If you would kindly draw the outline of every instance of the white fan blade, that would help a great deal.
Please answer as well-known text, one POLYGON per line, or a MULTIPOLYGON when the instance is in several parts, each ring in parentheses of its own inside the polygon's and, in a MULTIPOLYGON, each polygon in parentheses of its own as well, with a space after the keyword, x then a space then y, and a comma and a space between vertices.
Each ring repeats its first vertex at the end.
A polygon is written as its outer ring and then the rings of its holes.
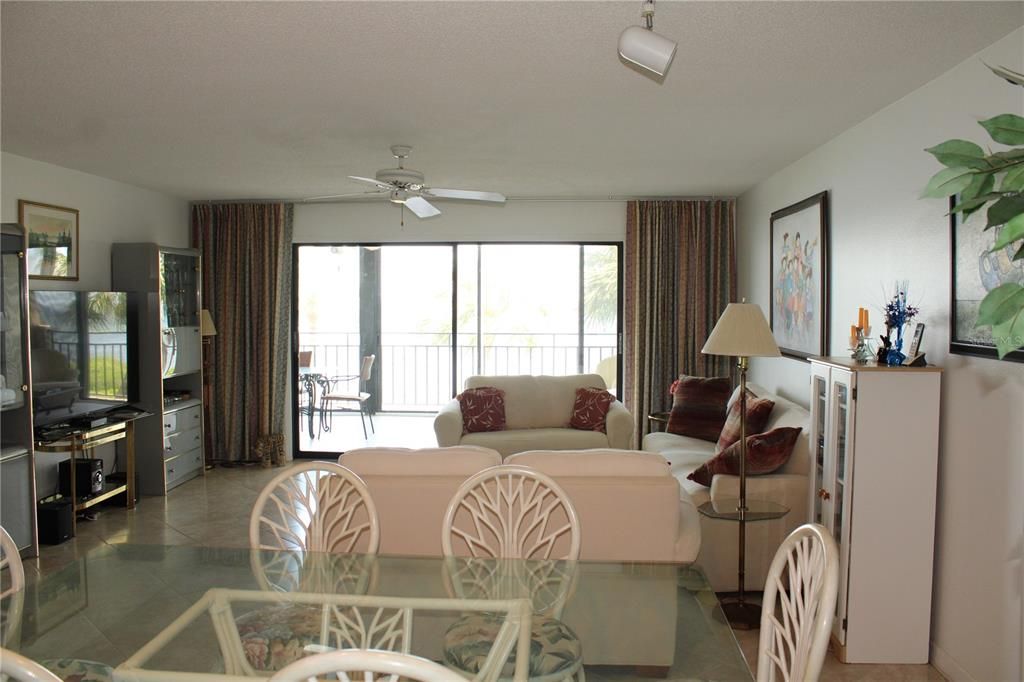
POLYGON ((453 189, 429 188, 425 188, 423 191, 431 196, 443 198, 470 200, 486 201, 502 203, 506 201, 506 197, 500 193, 453 189))
POLYGON ((371 191, 322 196, 310 197, 301 199, 302 203, 323 202, 341 199, 360 197, 365 198, 374 198, 387 196, 387 190, 381 190, 379 191, 371 191))
POLYGON ((389 183, 379 181, 375 179, 358 176, 348 176, 348 178, 356 181, 374 185, 380 188, 392 189, 396 189, 397 187, 389 183))
POLYGON ((438 215, 442 212, 423 198, 418 196, 406 198, 404 205, 416 215, 420 218, 426 218, 438 215))

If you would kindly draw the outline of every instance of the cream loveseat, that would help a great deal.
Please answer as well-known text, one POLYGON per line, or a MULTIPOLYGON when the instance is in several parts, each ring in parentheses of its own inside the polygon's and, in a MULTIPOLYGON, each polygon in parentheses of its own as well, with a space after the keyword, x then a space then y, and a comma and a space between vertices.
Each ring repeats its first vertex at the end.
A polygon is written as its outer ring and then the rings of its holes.
MULTIPOLYGON (((788 462, 778 470, 770 474, 747 477, 747 500, 766 500, 784 505, 791 511, 779 520, 748 522, 746 528, 746 561, 745 588, 755 590, 763 589, 769 566, 777 549, 788 533, 808 520, 809 480, 811 457, 809 446, 810 417, 807 410, 754 384, 748 384, 748 389, 755 395, 775 401, 765 432, 780 427, 802 427, 788 462)), ((642 447, 644 451, 659 453, 668 460, 673 474, 694 504, 698 506, 710 500, 739 497, 739 476, 715 474, 710 488, 687 479, 688 475, 714 455, 716 444, 695 438, 657 431, 644 436, 642 447)), ((705 571, 715 591, 733 591, 737 589, 738 529, 736 522, 701 517, 702 543, 697 562, 705 571)), ((730 399, 730 406, 738 396, 738 388, 730 399)))
MULTIPOLYGON (((662 607, 667 600, 676 603, 677 579, 674 571, 665 571, 662 580, 642 579, 643 592, 618 593, 614 586, 624 584, 620 574, 629 569, 619 564, 585 563, 599 561, 693 562, 701 546, 700 521, 688 494, 681 489, 662 456, 635 451, 594 450, 590 451, 531 451, 508 457, 505 462, 533 467, 551 476, 565 490, 578 514, 581 531, 581 562, 575 592, 562 617, 582 637, 586 664, 671 666, 675 656, 676 620, 673 611, 662 607), (618 578, 609 582, 608 572, 615 571, 618 578)), ((503 461, 497 451, 471 445, 436 449, 367 448, 349 451, 339 456, 339 463, 356 472, 366 483, 377 509, 380 525, 380 554, 440 557, 442 520, 449 501, 466 477, 503 461)), ((436 571, 418 576, 413 560, 401 576, 380 575, 381 584, 398 584, 411 594, 444 596, 441 578, 436 571), (419 581, 414 590, 409 581, 419 581)))
POLYGON ((492 448, 505 456, 518 452, 537 449, 556 450, 607 448, 626 449, 630 447, 633 431, 633 418, 619 400, 612 402, 606 418, 606 432, 572 429, 569 424, 575 402, 575 389, 586 387, 607 388, 604 380, 597 374, 562 376, 473 376, 466 379, 465 388, 495 387, 504 390, 506 429, 501 431, 470 433, 463 434, 463 418, 458 400, 454 399, 444 406, 435 417, 434 428, 439 446, 476 445, 492 448))

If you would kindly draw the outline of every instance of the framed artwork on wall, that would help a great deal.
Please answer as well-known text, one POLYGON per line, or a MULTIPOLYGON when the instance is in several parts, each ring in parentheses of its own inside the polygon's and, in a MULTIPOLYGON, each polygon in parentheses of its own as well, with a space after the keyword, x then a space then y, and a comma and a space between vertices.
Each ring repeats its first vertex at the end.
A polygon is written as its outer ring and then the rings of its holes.
POLYGON ((783 355, 806 360, 809 356, 826 355, 828 347, 829 309, 829 243, 828 192, 824 191, 772 213, 770 221, 770 282, 771 298, 770 323, 776 341, 783 355))
POLYGON ((75 281, 79 280, 79 210, 19 199, 19 221, 26 230, 28 277, 38 279, 75 281))
MULTIPOLYGON (((950 353, 969 355, 999 359, 990 327, 976 327, 979 307, 982 300, 989 291, 1005 283, 1013 282, 1024 284, 1024 261, 1011 261, 1014 248, 1012 244, 996 252, 991 251, 999 230, 992 228, 985 231, 986 211, 977 211, 963 221, 960 213, 950 213, 951 257, 950 353)), ((1024 350, 1017 350, 1009 353, 1001 359, 1024 363, 1024 350)), ((950 209, 955 205, 956 197, 952 197, 950 209)))

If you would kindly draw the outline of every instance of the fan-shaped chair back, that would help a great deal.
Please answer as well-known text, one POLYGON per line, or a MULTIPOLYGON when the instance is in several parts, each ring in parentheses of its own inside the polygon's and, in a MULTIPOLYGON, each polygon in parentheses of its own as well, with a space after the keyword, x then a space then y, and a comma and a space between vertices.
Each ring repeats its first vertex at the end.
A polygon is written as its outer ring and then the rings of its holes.
POLYGON ((365 682, 380 680, 396 682, 399 678, 424 682, 465 682, 465 678, 437 663, 417 656, 377 650, 342 650, 302 658, 284 668, 271 678, 271 682, 314 682, 326 676, 334 676, 341 681, 361 680, 365 682))
POLYGON ((6 531, 0 526, 0 646, 18 646, 24 597, 25 576, 24 569, 16 544, 6 531))
POLYGON ((323 462, 306 462, 289 467, 271 480, 257 498, 250 519, 250 547, 261 549, 376 554, 379 544, 379 524, 375 507, 365 483, 352 471, 335 463, 323 462))
POLYGON ((0 649, 0 675, 4 675, 15 682, 63 682, 60 678, 41 665, 30 659, 7 649, 0 649))
POLYGON ((25 578, 24 569, 17 546, 6 530, 0 527, 0 571, 6 569, 7 575, 0 577, 0 600, 22 590, 25 584, 25 578))
POLYGON ((442 526, 442 545, 445 556, 464 556, 506 558, 575 560, 579 556, 581 536, 577 514, 568 496, 554 480, 542 473, 528 467, 513 465, 499 465, 482 471, 465 480, 448 505, 442 526))
POLYGON ((758 682, 818 680, 822 668, 834 619, 838 585, 838 549, 829 531, 819 524, 805 524, 794 530, 779 547, 770 567, 763 597, 757 676, 758 682))

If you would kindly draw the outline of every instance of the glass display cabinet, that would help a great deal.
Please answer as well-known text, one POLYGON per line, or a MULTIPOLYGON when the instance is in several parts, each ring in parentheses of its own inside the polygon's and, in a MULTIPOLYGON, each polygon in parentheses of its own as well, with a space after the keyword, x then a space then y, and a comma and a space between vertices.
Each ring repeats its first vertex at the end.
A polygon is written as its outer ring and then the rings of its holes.
POLYGON ((851 357, 810 358, 810 441, 813 453, 808 502, 811 520, 828 528, 839 548, 839 588, 832 637, 837 658, 848 663, 928 663, 938 451, 939 408, 941 369, 934 367, 893 367, 857 364, 851 357))
POLYGON ((202 350, 200 323, 201 302, 200 257, 196 249, 168 247, 152 243, 114 243, 111 252, 113 288, 129 292, 129 324, 137 324, 139 344, 139 397, 141 406, 157 417, 139 421, 135 430, 136 456, 140 493, 161 496, 172 488, 204 473, 202 406, 203 399, 202 350))
POLYGON ((24 556, 37 555, 37 539, 35 517, 36 492, 35 487, 32 418, 30 394, 30 361, 28 337, 28 286, 25 256, 25 238, 23 228, 17 224, 4 222, 0 236, 0 276, 2 280, 2 293, 0 297, 0 524, 7 530, 24 556))

